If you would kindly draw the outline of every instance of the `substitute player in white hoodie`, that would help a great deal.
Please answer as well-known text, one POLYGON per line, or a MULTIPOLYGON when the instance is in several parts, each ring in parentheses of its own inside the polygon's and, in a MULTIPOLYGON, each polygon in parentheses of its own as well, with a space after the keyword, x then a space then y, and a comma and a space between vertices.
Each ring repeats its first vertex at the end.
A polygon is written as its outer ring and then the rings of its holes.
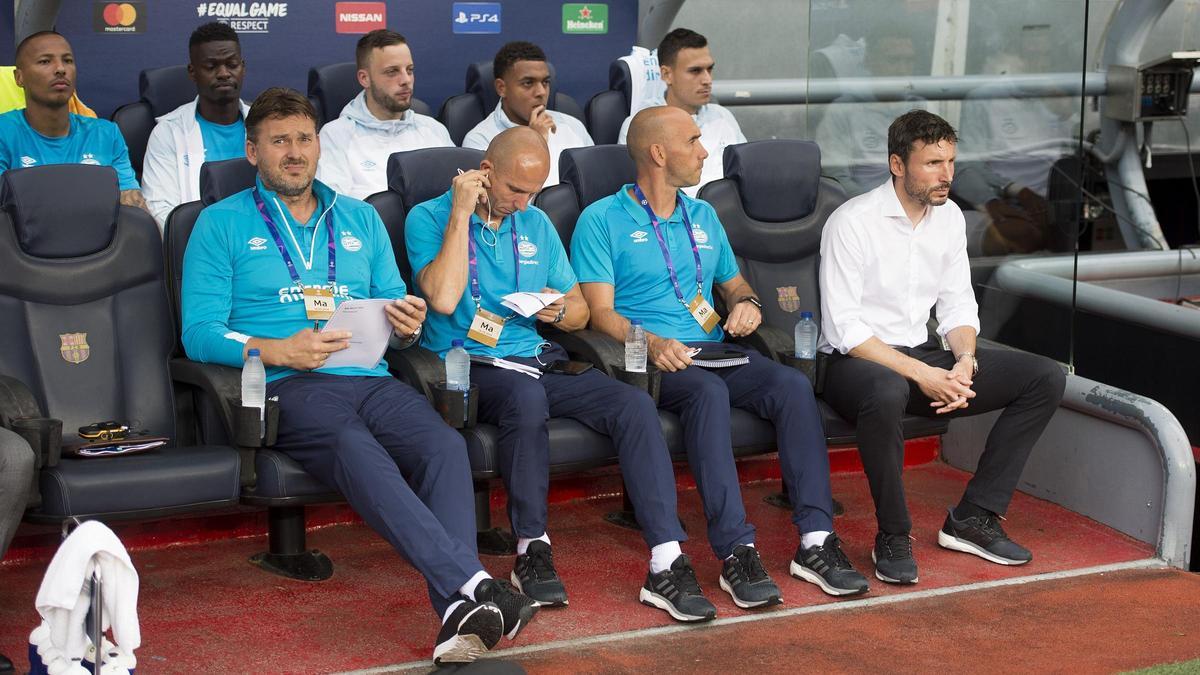
POLYGON ((431 147, 454 147, 447 129, 437 120, 411 110, 414 81, 413 59, 405 38, 398 33, 383 28, 366 34, 359 40, 356 50, 357 77, 364 90, 343 109, 339 117, 323 126, 320 132, 321 156, 316 178, 338 192, 360 199, 387 189, 387 160, 392 153, 431 147))

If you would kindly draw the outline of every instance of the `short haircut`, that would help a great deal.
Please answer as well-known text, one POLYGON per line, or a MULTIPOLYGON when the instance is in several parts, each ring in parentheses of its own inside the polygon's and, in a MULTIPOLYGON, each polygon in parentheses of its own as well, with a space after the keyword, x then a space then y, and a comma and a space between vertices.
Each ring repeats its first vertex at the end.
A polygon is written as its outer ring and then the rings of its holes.
POLYGON ((707 47, 709 41, 702 35, 687 28, 677 28, 668 33, 657 46, 657 55, 658 61, 661 66, 673 67, 678 52, 683 49, 698 49, 707 47))
POLYGON ((357 69, 366 69, 368 61, 373 50, 396 45, 404 45, 408 42, 403 35, 388 29, 377 29, 369 32, 358 40, 355 53, 357 69))
POLYGON ((245 119, 246 137, 252 142, 257 142, 257 131, 262 122, 267 119, 281 119, 296 116, 310 117, 316 127, 318 120, 316 112, 310 101, 298 91, 284 87, 272 87, 262 92, 254 101, 245 119))
POLYGON ((213 42, 234 42, 240 46, 240 41, 237 32, 227 24, 215 21, 199 25, 191 34, 188 44, 189 51, 194 47, 198 45, 213 42))
POLYGON ((524 41, 516 41, 505 44, 496 54, 493 61, 493 78, 502 79, 517 61, 547 61, 546 55, 541 48, 532 43, 524 41))
POLYGON ((22 52, 27 49, 30 44, 37 39, 49 35, 57 36, 66 40, 65 36, 53 30, 42 30, 34 33, 26 37, 17 45, 14 56, 14 62, 20 64, 22 52))
POLYGON ((888 128, 888 155, 898 155, 905 164, 916 141, 921 141, 927 144, 934 144, 944 141, 957 142, 956 130, 946 121, 936 114, 915 108, 895 119, 888 128))

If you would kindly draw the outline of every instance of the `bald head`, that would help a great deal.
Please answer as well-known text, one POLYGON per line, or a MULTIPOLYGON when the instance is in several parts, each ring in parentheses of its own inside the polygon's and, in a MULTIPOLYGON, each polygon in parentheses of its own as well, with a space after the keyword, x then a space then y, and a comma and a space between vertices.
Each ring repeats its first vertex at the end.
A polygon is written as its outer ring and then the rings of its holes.
POLYGON ((547 143, 538 132, 527 126, 517 126, 504 131, 493 138, 479 167, 488 177, 491 185, 488 189, 488 208, 493 215, 506 216, 517 211, 524 211, 530 201, 543 186, 549 174, 550 161, 547 143))
POLYGON ((651 146, 665 144, 675 134, 685 134, 688 123, 694 124, 688 114, 680 108, 669 106, 657 106, 643 109, 634 116, 627 133, 627 143, 631 157, 638 163, 649 160, 651 146))
POLYGON ((544 165, 548 173, 549 161, 549 151, 547 143, 538 132, 527 126, 517 126, 503 131, 492 139, 486 152, 485 159, 494 166, 507 168, 516 166, 527 167, 536 164, 544 165))
POLYGON ((685 187, 697 184, 700 178, 700 171, 707 153, 700 141, 700 130, 689 114, 680 108, 672 106, 659 106, 644 109, 638 112, 631 121, 627 135, 627 142, 630 154, 637 166, 639 183, 648 180, 660 180, 673 187, 685 187))

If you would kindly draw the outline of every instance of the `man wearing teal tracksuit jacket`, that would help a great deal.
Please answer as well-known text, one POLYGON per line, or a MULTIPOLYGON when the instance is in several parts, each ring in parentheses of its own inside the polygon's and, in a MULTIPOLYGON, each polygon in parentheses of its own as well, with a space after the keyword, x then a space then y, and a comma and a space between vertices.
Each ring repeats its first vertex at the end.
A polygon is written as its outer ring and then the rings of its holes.
POLYGON ((185 255, 182 298, 184 345, 191 359, 240 367, 251 350, 258 350, 267 369, 267 396, 279 400, 280 426, 276 448, 288 454, 319 480, 342 493, 358 513, 426 577, 432 604, 444 621, 434 648, 434 662, 470 661, 495 645, 503 633, 512 640, 537 610, 533 601, 486 574, 476 552, 470 469, 463 438, 445 425, 420 393, 390 377, 383 361, 370 368, 323 368, 329 354, 348 347, 349 332, 314 330, 314 320, 328 319, 316 299, 394 298, 385 311, 393 329, 393 347, 405 347, 417 338, 425 313, 425 302, 406 293, 384 225, 369 204, 337 194, 314 179, 319 153, 315 110, 299 92, 275 87, 259 96, 246 117, 247 157, 259 170, 256 186, 206 208, 197 221, 185 255))

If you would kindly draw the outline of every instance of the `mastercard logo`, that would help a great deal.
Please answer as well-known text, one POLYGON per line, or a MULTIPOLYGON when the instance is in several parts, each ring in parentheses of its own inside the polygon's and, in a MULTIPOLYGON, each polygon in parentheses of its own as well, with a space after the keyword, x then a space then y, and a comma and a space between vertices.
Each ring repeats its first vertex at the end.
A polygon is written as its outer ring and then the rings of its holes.
POLYGON ((137 18, 137 10, 131 3, 109 3, 104 8, 102 14, 104 20, 107 25, 115 27, 120 26, 128 27, 133 25, 137 18))

